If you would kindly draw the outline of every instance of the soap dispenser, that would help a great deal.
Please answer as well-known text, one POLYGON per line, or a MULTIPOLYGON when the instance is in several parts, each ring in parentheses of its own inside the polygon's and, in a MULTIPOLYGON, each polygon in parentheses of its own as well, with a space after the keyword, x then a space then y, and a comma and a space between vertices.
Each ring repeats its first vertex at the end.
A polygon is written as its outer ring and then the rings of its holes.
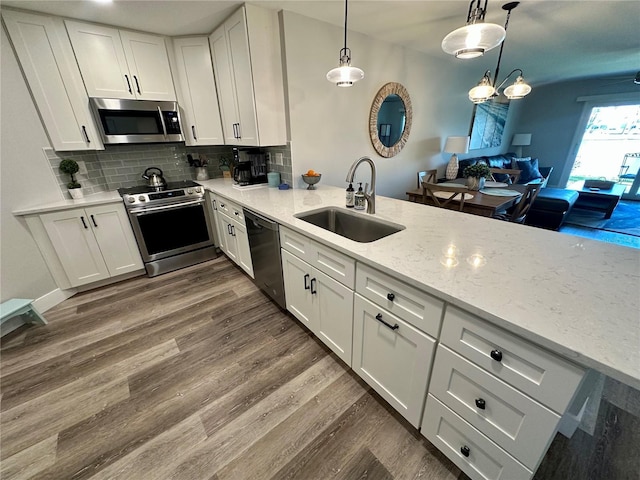
POLYGON ((365 208, 365 198, 364 193, 362 189, 362 184, 360 181, 358 190, 355 194, 354 207, 357 210, 364 210, 365 208))
POLYGON ((354 206, 354 194, 355 196, 354 189, 351 182, 349 185, 347 189, 346 190, 346 207, 349 208, 353 208, 354 206))

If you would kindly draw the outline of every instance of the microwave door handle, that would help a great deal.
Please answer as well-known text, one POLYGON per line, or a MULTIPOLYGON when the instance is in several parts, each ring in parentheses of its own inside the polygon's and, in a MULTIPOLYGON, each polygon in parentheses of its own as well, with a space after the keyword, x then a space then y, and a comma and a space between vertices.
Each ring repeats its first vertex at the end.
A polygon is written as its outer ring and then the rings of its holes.
POLYGON ((166 139, 167 135, 167 131, 165 123, 162 112, 160 107, 159 106, 157 107, 160 118, 161 123, 163 131, 163 134, 166 139))

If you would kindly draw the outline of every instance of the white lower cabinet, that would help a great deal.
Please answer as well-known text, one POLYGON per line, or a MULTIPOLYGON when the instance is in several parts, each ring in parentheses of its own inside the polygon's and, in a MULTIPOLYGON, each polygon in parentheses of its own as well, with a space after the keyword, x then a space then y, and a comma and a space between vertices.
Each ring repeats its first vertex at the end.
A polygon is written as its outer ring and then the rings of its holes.
POLYGON ((537 469, 557 431, 562 415, 566 413, 581 385, 585 371, 576 365, 453 306, 447 306, 433 370, 422 423, 422 433, 472 479, 488 480, 530 478, 537 469))
POLYGON ((252 278, 254 278, 253 267, 247 232, 242 207, 222 197, 214 196, 215 219, 220 249, 233 261, 238 265, 252 278))
POLYGON ((415 427, 419 427, 435 346, 436 340, 401 319, 362 297, 356 292, 354 306, 353 352, 353 369, 371 386, 415 427))
POLYGON ((282 260, 284 281, 287 304, 287 309, 306 326, 346 363, 351 367, 352 342, 353 291, 284 249, 282 249, 282 260))
POLYGON ((143 265, 137 245, 123 205, 110 204, 80 209, 65 210, 41 215, 40 219, 72 287, 75 287, 142 269, 143 265))

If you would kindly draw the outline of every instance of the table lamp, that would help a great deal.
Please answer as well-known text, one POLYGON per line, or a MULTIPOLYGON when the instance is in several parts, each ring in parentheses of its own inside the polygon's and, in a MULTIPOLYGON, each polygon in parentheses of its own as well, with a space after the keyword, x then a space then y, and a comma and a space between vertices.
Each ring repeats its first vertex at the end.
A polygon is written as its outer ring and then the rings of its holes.
POLYGON ((531 144, 531 140, 532 134, 528 133, 519 133, 514 135, 512 145, 517 147, 516 150, 517 157, 520 158, 522 157, 522 146, 528 146, 531 144))
POLYGON ((459 166, 457 153, 468 153, 470 137, 468 136, 449 136, 445 142, 444 153, 453 153, 447 165, 445 174, 446 180, 452 180, 457 177, 459 166))

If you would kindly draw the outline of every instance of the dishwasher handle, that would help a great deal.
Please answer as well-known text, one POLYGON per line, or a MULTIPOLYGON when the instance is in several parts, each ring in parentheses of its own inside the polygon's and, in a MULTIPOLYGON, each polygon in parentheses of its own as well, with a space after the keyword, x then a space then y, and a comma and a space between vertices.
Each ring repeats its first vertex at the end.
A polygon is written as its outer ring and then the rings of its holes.
POLYGON ((269 230, 278 231, 278 223, 264 217, 254 212, 244 209, 245 219, 247 220, 247 224, 249 227, 249 222, 251 222, 251 226, 259 230, 265 228, 269 230))

